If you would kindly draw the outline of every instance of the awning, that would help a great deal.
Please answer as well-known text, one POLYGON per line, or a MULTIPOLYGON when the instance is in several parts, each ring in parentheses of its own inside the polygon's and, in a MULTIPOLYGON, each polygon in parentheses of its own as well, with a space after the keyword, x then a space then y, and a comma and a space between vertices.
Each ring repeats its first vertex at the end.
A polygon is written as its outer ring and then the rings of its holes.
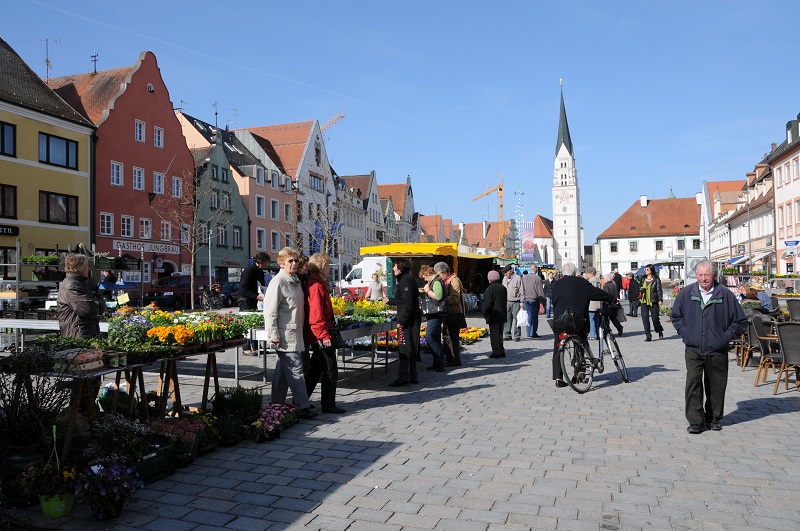
POLYGON ((737 256, 725 262, 728 265, 733 265, 737 264, 741 262, 747 258, 746 256, 737 256))
POLYGON ((763 253, 762 253, 753 257, 750 261, 749 263, 752 264, 760 260, 761 260, 770 255, 773 254, 773 251, 768 251, 763 253))

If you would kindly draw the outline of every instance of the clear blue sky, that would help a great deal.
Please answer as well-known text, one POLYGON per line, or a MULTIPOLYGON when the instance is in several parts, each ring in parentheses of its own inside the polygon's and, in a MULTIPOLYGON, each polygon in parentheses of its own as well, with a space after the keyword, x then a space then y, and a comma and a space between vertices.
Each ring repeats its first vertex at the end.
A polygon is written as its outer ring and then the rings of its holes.
POLYGON ((754 1, 597 2, 592 0, 561 2, 511 1, 494 3, 467 1, 351 2, 199 1, 17 0, 3 9, 2 36, 40 75, 45 76, 45 38, 59 40, 50 44, 51 77, 91 71, 90 54, 99 53, 98 70, 132 65, 142 50, 154 51, 174 105, 201 119, 214 122, 212 102, 218 101, 220 125, 230 121, 232 128, 318 119, 322 124, 341 109, 347 116, 328 131, 327 152, 338 175, 362 174, 374 169, 381 184, 401 183, 411 175, 417 210, 466 222, 496 219, 496 197, 469 202, 503 173, 506 185, 505 218, 515 216, 518 190, 522 192, 526 221, 539 214, 552 218, 551 190, 559 107, 559 78, 564 78, 564 94, 576 159, 587 245, 643 194, 664 199, 672 186, 677 197, 690 197, 700 190, 702 180, 742 180, 774 143, 783 141, 785 123, 800 114, 800 71, 796 59, 800 1, 754 1))

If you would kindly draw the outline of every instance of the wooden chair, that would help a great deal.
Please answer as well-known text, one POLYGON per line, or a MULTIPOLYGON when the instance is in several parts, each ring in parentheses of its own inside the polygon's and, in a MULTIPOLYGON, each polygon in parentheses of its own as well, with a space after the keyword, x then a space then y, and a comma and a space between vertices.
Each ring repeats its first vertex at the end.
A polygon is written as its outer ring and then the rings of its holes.
POLYGON ((756 351, 760 351, 760 344, 758 340, 758 335, 753 327, 752 319, 748 319, 748 326, 743 337, 743 342, 740 348, 740 352, 737 358, 737 362, 743 371, 745 370, 747 363, 753 356, 756 351))
POLYGON ((795 381, 798 391, 800 391, 800 380, 798 380, 798 374, 800 374, 800 323, 796 322, 786 322, 776 324, 777 334, 783 356, 779 370, 773 394, 777 394, 778 388, 781 381, 785 373, 785 387, 788 391, 789 370, 794 368, 795 374, 795 381))
POLYGON ((793 321, 800 321, 800 300, 794 299, 788 299, 787 302, 787 306, 789 310, 790 318, 793 321))
POLYGON ((760 316, 753 317, 751 325, 759 343, 759 349, 761 353, 756 376, 754 386, 758 386, 762 383, 766 382, 767 373, 770 366, 775 372, 783 359, 780 346, 772 329, 773 322, 760 316))

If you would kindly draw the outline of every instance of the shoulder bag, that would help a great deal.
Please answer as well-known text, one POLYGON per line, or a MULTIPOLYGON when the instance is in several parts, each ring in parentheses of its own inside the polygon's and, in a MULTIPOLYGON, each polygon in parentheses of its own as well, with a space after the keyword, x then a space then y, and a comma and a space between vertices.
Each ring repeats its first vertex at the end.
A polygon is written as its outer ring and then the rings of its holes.
POLYGON ((345 344, 342 338, 340 330, 338 326, 328 328, 331 344, 329 348, 338 349, 344 348, 345 344))
POLYGON ((583 314, 577 312, 572 309, 567 309, 558 319, 554 319, 552 323, 552 328, 556 334, 563 332, 570 333, 578 333, 583 331, 584 327, 584 319, 583 314))

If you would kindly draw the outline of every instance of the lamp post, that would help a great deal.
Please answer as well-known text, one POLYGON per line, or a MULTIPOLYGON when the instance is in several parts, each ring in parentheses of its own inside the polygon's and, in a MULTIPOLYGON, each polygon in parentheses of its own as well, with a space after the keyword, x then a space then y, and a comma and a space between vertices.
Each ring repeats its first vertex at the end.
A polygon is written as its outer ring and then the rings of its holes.
POLYGON ((747 222, 748 244, 748 250, 747 248, 748 256, 748 264, 751 269, 752 267, 752 263, 750 263, 752 260, 752 249, 751 228, 750 213, 750 209, 749 180, 746 187, 747 201, 747 222))
POLYGON ((209 228, 207 241, 208 245, 208 257, 209 279, 209 287, 212 283, 212 273, 213 269, 212 268, 211 247, 211 243, 213 235, 213 230, 209 228))

